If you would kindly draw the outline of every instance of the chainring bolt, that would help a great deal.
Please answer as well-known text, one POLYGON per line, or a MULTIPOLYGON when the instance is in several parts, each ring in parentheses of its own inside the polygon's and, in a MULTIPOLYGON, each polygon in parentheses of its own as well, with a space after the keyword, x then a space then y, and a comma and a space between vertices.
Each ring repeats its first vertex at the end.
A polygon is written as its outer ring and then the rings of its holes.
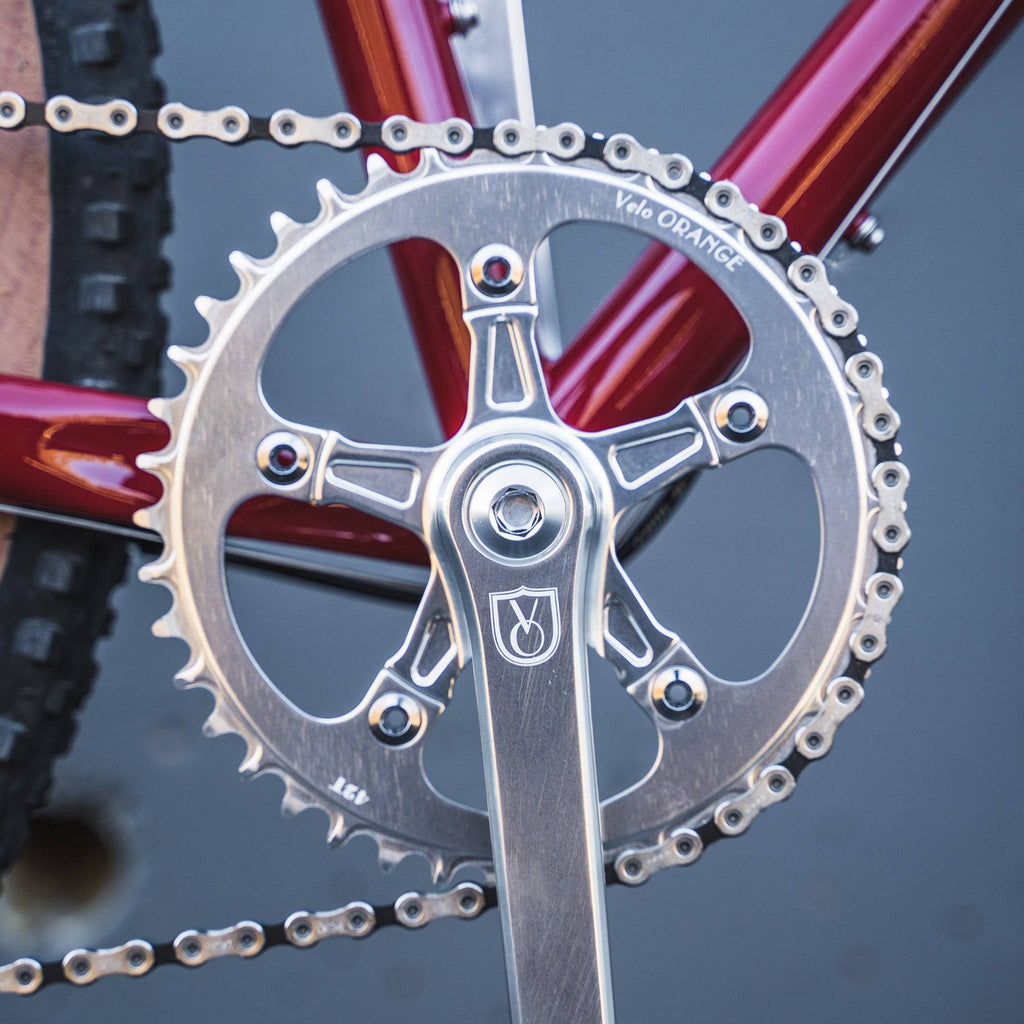
POLYGON ((703 706, 707 696, 707 688, 703 679, 697 671, 687 666, 673 666, 663 670, 656 675, 652 684, 651 698, 656 708, 664 717, 677 721, 693 717, 703 706))
POLYGON ((499 244, 483 246, 470 261, 470 277, 477 290, 486 296, 497 297, 509 295, 517 289, 523 281, 524 271, 522 260, 514 250, 507 246, 499 244))
POLYGON ((692 690, 689 685, 681 679, 675 679, 665 689, 663 697, 666 706, 677 712, 684 712, 691 706, 695 698, 692 690))
POLYGON ((761 396, 747 388, 738 388, 721 396, 715 404, 714 411, 714 421, 718 430, 725 438, 738 443, 748 442, 757 438, 764 430, 768 422, 769 412, 767 404, 761 396))
POLYGON ((279 485, 293 484, 305 476, 311 461, 309 448, 305 441, 297 435, 286 431, 277 431, 265 437, 257 449, 257 464, 263 476, 272 483, 279 485))
POLYGON ((401 745, 411 742, 420 733, 425 721, 425 716, 421 705, 413 697, 398 693, 387 693, 377 698, 370 707, 368 714, 368 720, 371 730, 377 739, 388 745, 401 745))

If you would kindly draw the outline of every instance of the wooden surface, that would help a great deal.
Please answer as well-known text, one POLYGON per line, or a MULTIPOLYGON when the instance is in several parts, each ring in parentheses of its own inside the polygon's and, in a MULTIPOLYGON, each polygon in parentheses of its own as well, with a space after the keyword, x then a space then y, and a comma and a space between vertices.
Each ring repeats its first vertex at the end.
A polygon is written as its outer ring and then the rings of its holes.
MULTIPOLYGON (((39 377, 41 370, 48 301, 51 212, 49 194, 48 140, 44 131, 35 128, 14 132, 4 132, 0 138, 0 372, 39 377)), ((15 90, 28 99, 43 99, 44 89, 40 55, 31 0, 0 0, 0 23, 5 27, 0 36, 0 90, 15 90)), ((10 517, 0 516, 0 572, 5 562, 9 535, 14 526, 10 517)))

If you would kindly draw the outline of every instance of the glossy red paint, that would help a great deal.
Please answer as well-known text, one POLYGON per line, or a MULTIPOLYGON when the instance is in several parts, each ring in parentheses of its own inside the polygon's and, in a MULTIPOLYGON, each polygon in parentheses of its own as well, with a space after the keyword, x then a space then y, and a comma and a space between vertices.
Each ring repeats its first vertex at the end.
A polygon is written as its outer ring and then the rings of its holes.
MULTIPOLYGON (((167 426, 149 412, 143 399, 0 374, 0 500, 6 503, 123 524, 130 523, 133 512, 154 502, 162 492, 158 478, 135 468, 136 455, 165 446, 169 436, 167 426)), ((341 508, 316 508, 296 501, 261 496, 242 505, 229 522, 228 532, 232 535, 368 555, 419 564, 426 560, 425 550, 415 535, 392 528, 366 515, 341 508)))
POLYGON ((4 502, 125 523, 136 509, 152 503, 160 494, 159 480, 135 467, 136 455, 162 447, 170 437, 166 425, 149 413, 143 399, 0 374, 0 481, 0 493, 4 502))
MULTIPOLYGON (((433 0, 320 0, 320 9, 350 110, 363 120, 380 121, 398 112, 427 122, 458 116, 472 121, 470 108, 449 42, 451 23, 447 5, 433 0)), ((440 420, 448 436, 456 431, 464 419, 469 360, 470 338, 461 316, 461 285, 457 269, 444 249, 422 240, 413 240, 389 248, 440 420)), ((403 170, 414 167, 419 157, 385 155, 391 164, 403 170)))
MULTIPOLYGON (((808 251, 820 251, 860 202, 865 192, 1000 5, 1000 0, 855 0, 846 7, 712 169, 713 177, 735 180, 750 201, 786 220, 792 237, 808 251)), ((599 429, 668 411, 683 397, 720 383, 742 358, 750 341, 744 323, 708 279, 676 252, 653 245, 593 316, 561 360, 551 368, 549 383, 555 407, 566 420, 582 429, 599 429)), ((1023 15, 1024 4, 1017 2, 1001 17, 978 58, 967 67, 950 90, 954 95, 1023 15)))
MULTIPOLYGON (((795 239, 816 251, 839 226, 995 11, 998 0, 853 0, 715 166, 715 176, 733 178, 762 208, 785 215, 795 239)), ((677 254, 652 246, 549 374, 556 409, 570 422, 587 430, 663 411, 684 395, 716 383, 742 358, 747 338, 728 301, 677 254)), ((157 480, 134 469, 135 454, 164 445, 167 430, 138 399, 0 376, 0 501, 124 522, 159 493, 157 480)), ((320 0, 353 109, 369 119, 400 111, 431 120, 467 111, 446 37, 446 26, 434 0, 320 0)), ((464 411, 469 345, 460 319, 460 285, 446 256, 424 243, 405 243, 395 258, 430 381, 447 430, 457 429, 464 411)), ((415 562, 424 560, 423 550, 416 538, 346 509, 318 509, 278 499, 260 499, 234 516, 229 532, 415 562)), ((1024 0, 1015 0, 938 109, 945 105, 1024 14, 1024 0)))
MULTIPOLYGON (((793 237, 808 251, 818 251, 860 204, 867 189, 999 7, 1002 0, 853 0, 838 16, 711 171, 715 177, 735 180, 751 202, 786 219, 793 237)), ((675 252, 653 245, 586 325, 561 360, 547 368, 554 405, 566 421, 582 429, 599 429, 668 410, 682 397, 719 383, 740 362, 749 343, 748 332, 728 301, 706 277, 675 252)), ((357 113, 376 119, 400 112, 437 117, 465 115, 467 104, 446 40, 445 5, 425 0, 421 10, 415 0, 320 0, 346 92, 357 113), (391 62, 383 75, 370 53, 386 53, 391 62)), ((461 423, 465 410, 468 340, 458 315, 458 279, 441 254, 413 251, 412 259, 397 254, 395 261, 439 414, 449 434, 461 423)), ((1020 19, 1024 3, 1014 2, 935 111, 940 112, 1020 19)))

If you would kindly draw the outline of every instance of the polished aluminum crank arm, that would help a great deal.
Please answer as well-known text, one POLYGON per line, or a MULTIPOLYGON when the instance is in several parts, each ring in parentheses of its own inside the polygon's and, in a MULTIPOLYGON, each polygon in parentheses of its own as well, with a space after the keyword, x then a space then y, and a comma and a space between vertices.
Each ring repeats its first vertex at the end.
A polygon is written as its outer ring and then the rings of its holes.
POLYGON ((604 895, 605 879, 598 791, 594 758, 587 659, 595 564, 603 564, 611 533, 610 501, 602 509, 570 452, 525 436, 520 439, 503 438, 483 443, 456 467, 443 488, 433 550, 449 550, 451 558, 443 559, 448 586, 461 598, 464 638, 472 652, 480 720, 494 864, 502 915, 513 1019, 531 1024, 549 1020, 612 1021, 613 1013, 604 895))

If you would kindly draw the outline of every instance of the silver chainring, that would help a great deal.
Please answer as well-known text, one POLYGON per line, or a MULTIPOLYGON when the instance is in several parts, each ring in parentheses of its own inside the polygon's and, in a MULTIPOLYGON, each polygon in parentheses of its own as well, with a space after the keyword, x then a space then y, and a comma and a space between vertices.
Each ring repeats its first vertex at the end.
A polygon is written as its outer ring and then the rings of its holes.
POLYGON ((814 590, 796 633, 769 669, 752 681, 726 681, 709 672, 684 642, 657 622, 615 559, 611 534, 602 535, 593 583, 586 588, 588 641, 615 669, 625 690, 651 718, 660 739, 656 760, 643 780, 601 804, 605 858, 623 882, 640 882, 655 868, 696 859, 708 824, 727 836, 742 833, 761 809, 789 795, 801 765, 828 752, 836 725, 861 701, 863 675, 885 649, 888 618, 900 595, 899 554, 910 536, 903 514, 907 474, 893 440, 899 423, 881 384, 881 364, 856 333, 856 312, 834 294, 819 260, 782 247, 785 228, 753 210, 730 182, 709 183, 702 198, 584 156, 565 162, 541 153, 512 156, 480 151, 458 160, 424 149, 417 170, 401 176, 371 157, 368 185, 360 195, 344 196, 328 182, 319 183, 320 214, 306 225, 275 213, 276 251, 264 260, 233 254, 241 288, 233 299, 196 301, 211 330, 202 346, 169 350, 187 378, 182 394, 150 405, 172 430, 169 446, 138 461, 164 481, 164 495, 135 521, 160 533, 165 551, 139 574, 170 589, 174 603, 153 632, 186 640, 192 653, 177 679, 215 694, 207 734, 238 733, 247 743, 242 774, 276 773, 285 781, 284 808, 320 807, 329 815, 332 843, 363 833, 375 837, 386 862, 420 851, 441 879, 463 864, 491 865, 488 815, 437 793, 423 772, 423 742, 451 698, 454 675, 470 658, 468 617, 447 580, 446 551, 431 550, 432 576, 406 641, 351 711, 335 720, 312 717, 290 702, 260 668, 238 631, 227 596, 222 552, 227 521, 242 500, 265 494, 358 507, 430 538, 445 468, 471 445, 513 433, 571 450, 619 515, 696 469, 712 468, 766 447, 789 449, 808 465, 820 508, 821 554, 814 590), (433 239, 449 251, 463 272, 466 320, 478 348, 489 346, 477 380, 477 412, 453 439, 430 450, 358 444, 330 430, 289 422, 270 409, 259 384, 263 360, 286 313, 323 277, 360 255, 412 236, 433 239), (536 358, 530 331, 537 315, 531 255, 555 228, 576 220, 631 228, 678 250, 708 274, 729 297, 751 330, 750 355, 725 384, 686 400, 665 416, 594 434, 573 431, 551 412, 540 375, 523 369, 536 358), (480 268, 497 252, 522 279, 502 294, 491 293, 480 268), (395 707, 405 734, 390 736, 386 718, 395 707), (691 699, 669 698, 670 686, 681 679, 691 699), (287 465, 274 466, 275 452, 290 448, 287 465))

